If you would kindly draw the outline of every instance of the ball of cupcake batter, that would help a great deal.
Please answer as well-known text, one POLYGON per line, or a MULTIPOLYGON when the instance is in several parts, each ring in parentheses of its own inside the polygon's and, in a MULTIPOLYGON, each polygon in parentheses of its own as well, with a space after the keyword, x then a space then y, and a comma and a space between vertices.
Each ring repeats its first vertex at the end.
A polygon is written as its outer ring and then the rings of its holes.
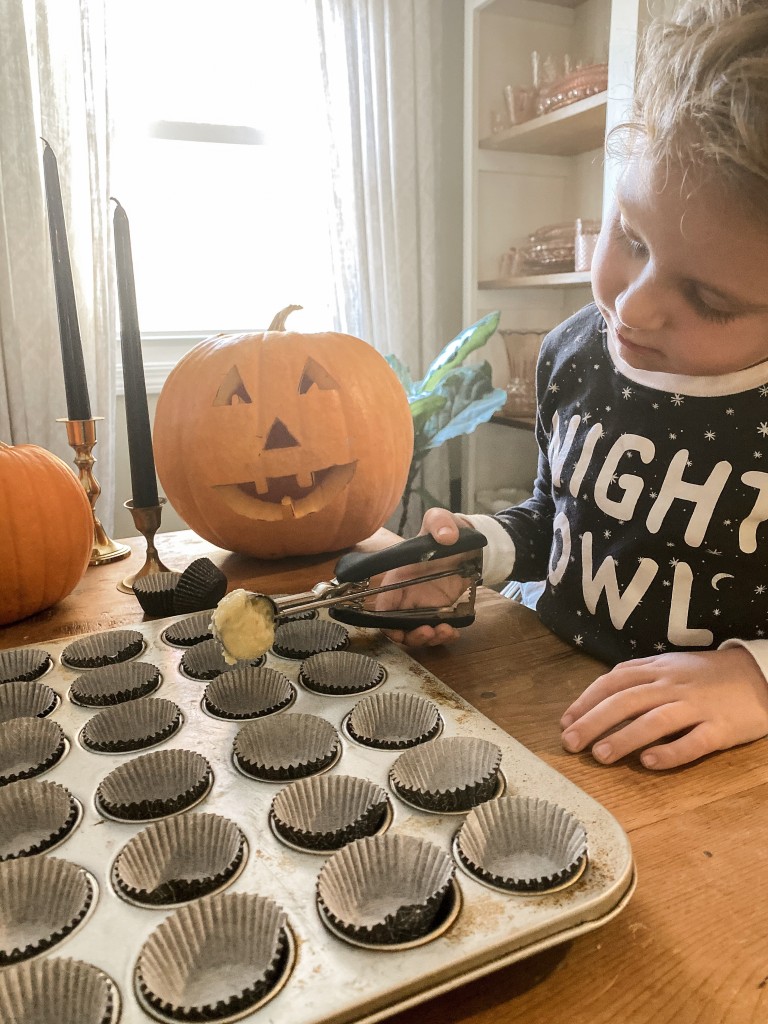
POLYGON ((265 595, 257 594, 237 588, 225 596, 214 610, 211 622, 213 636, 222 644, 225 661, 229 664, 259 658, 273 645, 275 630, 275 619, 277 608, 273 600, 265 595))

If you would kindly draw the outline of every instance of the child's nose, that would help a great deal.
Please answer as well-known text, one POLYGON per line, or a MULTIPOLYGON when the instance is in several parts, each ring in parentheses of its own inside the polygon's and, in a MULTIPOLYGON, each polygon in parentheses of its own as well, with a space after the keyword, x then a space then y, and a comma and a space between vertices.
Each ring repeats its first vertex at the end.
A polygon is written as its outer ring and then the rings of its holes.
POLYGON ((616 297, 615 306, 617 316, 625 327, 636 330, 655 330, 663 326, 665 318, 663 289, 646 270, 626 286, 616 297))

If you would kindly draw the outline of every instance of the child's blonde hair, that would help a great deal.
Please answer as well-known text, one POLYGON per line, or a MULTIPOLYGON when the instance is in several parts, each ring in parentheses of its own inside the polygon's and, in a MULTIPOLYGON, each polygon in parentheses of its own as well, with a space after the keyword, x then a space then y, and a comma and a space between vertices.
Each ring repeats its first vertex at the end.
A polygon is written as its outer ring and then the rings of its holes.
POLYGON ((716 179, 733 196, 768 218, 768 0, 700 0, 687 4, 671 21, 654 20, 646 32, 640 56, 632 120, 627 126, 633 149, 637 141, 656 165, 676 165, 688 172, 699 170, 705 179, 716 179))

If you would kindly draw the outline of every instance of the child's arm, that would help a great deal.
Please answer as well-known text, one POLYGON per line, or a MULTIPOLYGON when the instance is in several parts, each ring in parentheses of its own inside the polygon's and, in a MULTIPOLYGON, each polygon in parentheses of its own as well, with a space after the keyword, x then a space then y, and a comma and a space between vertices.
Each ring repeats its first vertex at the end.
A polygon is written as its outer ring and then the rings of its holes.
POLYGON ((621 663, 594 681, 566 711, 561 719, 563 747, 573 753, 591 747, 594 758, 607 765, 634 751, 643 750, 640 759, 645 767, 660 770, 684 765, 710 753, 764 737, 768 734, 768 682, 748 647, 729 644, 715 651, 670 653, 621 663))

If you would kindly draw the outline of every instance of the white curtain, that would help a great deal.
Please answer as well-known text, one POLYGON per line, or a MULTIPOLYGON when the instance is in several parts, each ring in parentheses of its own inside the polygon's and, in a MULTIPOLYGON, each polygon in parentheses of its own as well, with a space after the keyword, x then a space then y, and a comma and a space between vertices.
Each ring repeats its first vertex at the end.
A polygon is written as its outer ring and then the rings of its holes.
MULTIPOLYGON (((332 159, 333 211, 332 240, 338 328, 372 342, 382 354, 396 353, 418 379, 434 357, 461 329, 462 89, 463 0, 315 0, 332 159)), ((428 487, 447 503, 447 459, 443 449, 428 459, 428 487)))
POLYGON ((57 157, 92 415, 105 417, 97 426, 95 475, 103 490, 96 511, 109 533, 114 509, 114 386, 115 300, 108 259, 109 173, 110 138, 105 71, 106 54, 104 0, 0 0, 0 289, 0 438, 12 443, 34 443, 56 453, 73 466, 74 451, 66 443, 65 427, 55 419, 67 416, 42 171, 42 137, 47 140, 57 157))

